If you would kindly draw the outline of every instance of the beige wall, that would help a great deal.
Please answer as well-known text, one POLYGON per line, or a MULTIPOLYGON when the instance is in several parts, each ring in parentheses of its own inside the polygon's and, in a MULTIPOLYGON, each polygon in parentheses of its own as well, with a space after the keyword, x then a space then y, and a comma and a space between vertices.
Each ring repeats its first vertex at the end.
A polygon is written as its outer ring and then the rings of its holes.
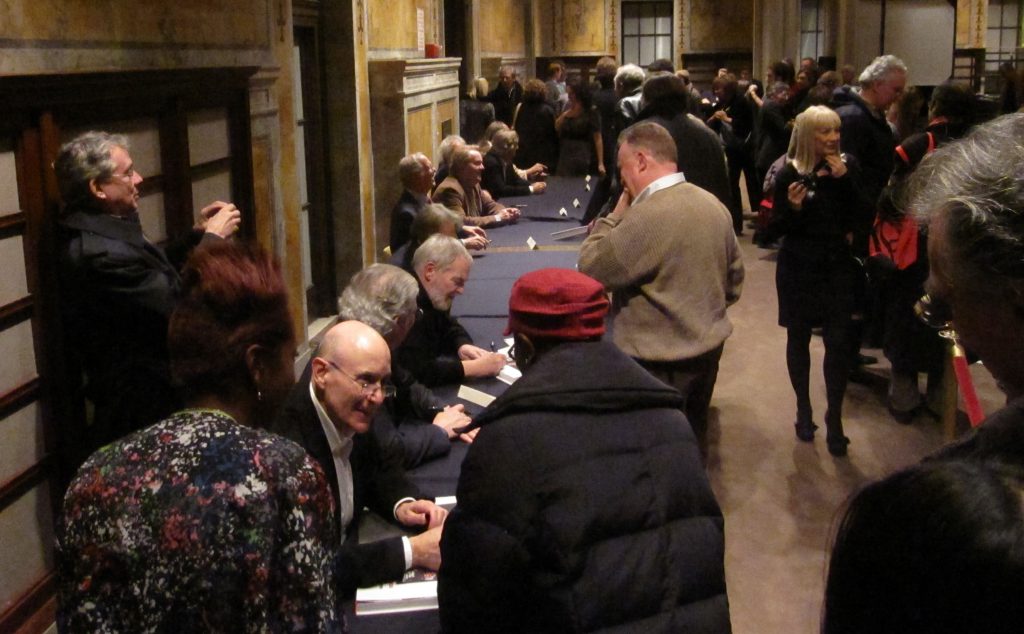
POLYGON ((479 20, 481 56, 525 57, 527 53, 526 40, 527 24, 525 20, 526 13, 523 0, 488 0, 480 14, 479 20))
POLYGON ((425 52, 418 45, 419 22, 418 11, 423 11, 423 29, 424 43, 443 43, 443 29, 439 4, 440 0, 369 0, 366 4, 369 49, 375 58, 394 57, 423 57, 425 52))
POLYGON ((691 0, 685 4, 690 5, 689 16, 689 35, 685 39, 688 48, 683 52, 705 52, 743 50, 750 50, 752 45, 752 30, 753 8, 752 0, 738 0, 727 2, 716 0, 691 0))

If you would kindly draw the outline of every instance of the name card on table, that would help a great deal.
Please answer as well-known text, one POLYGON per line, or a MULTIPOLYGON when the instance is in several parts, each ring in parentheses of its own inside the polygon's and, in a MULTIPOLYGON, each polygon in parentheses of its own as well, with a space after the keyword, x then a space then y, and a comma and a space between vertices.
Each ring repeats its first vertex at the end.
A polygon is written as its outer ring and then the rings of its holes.
POLYGON ((592 178, 592 176, 588 174, 585 178, 585 182, 589 184, 592 178))
POLYGON ((563 206, 559 211, 559 216, 568 216, 567 211, 563 206))
POLYGON ((526 243, 530 250, 536 250, 537 248, 537 243, 532 236, 527 239, 526 243))
POLYGON ((581 204, 578 198, 574 198, 573 202, 572 203, 575 208, 580 208, 581 204))
POLYGON ((461 385, 457 394, 457 398, 464 400, 482 407, 487 407, 496 397, 476 389, 461 385))

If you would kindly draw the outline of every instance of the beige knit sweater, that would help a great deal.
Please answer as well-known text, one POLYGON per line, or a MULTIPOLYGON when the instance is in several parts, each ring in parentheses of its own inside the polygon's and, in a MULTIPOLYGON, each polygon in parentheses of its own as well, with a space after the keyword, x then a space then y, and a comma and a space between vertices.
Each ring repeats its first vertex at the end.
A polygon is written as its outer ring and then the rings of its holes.
POLYGON ((600 281, 613 296, 613 341, 628 355, 648 361, 673 361, 693 358, 722 344, 733 330, 725 309, 739 299, 744 275, 743 262, 728 210, 711 194, 689 183, 681 183, 656 192, 621 215, 616 214, 600 219, 580 249, 579 270, 600 281))

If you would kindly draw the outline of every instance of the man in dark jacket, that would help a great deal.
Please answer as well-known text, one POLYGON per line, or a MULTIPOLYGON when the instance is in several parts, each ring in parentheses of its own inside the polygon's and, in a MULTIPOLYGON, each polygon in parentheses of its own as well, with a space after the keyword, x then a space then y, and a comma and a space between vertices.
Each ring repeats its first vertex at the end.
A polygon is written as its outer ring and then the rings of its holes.
MULTIPOLYGON (((428 388, 420 383, 392 357, 391 380, 396 389, 395 397, 386 400, 374 419, 373 432, 384 439, 396 439, 403 450, 405 468, 412 468, 424 462, 446 454, 450 451, 451 441, 458 438, 470 443, 472 437, 453 431, 471 422, 461 404, 447 405, 428 388)), ((414 276, 393 265, 378 263, 365 268, 353 277, 338 300, 339 319, 359 321, 373 328, 385 339, 392 353, 399 347, 417 320, 419 310, 416 303, 419 287, 414 276)))
MULTIPOLYGON (((907 68, 899 58, 891 55, 884 55, 877 58, 863 70, 859 79, 860 91, 845 87, 836 88, 834 96, 841 121, 841 146, 844 153, 855 155, 861 166, 865 198, 875 204, 893 172, 896 138, 886 118, 886 111, 903 93, 907 79, 907 68)), ((858 238, 862 238, 866 252, 866 236, 874 217, 874 208, 865 214, 866 225, 858 238)))
POLYGON ((567 269, 543 269, 525 275, 515 283, 509 303, 509 330, 515 337, 514 357, 524 376, 475 419, 481 430, 464 461, 458 488, 458 504, 446 523, 441 545, 443 558, 438 588, 442 629, 452 632, 579 632, 603 629, 662 632, 728 632, 730 628, 724 573, 723 518, 703 469, 694 434, 679 410, 682 395, 655 379, 613 345, 601 341, 608 304, 601 284, 584 275, 567 269))
POLYGON ((399 178, 403 187, 403 192, 393 209, 391 215, 389 238, 389 244, 392 254, 409 241, 412 223, 423 208, 430 203, 430 192, 433 187, 434 168, 429 158, 420 152, 404 156, 399 163, 399 178))
POLYGON ((503 355, 476 346, 466 330, 450 313, 452 302, 456 296, 463 293, 473 261, 465 247, 456 239, 438 234, 430 237, 417 249, 413 258, 413 268, 420 284, 417 304, 422 314, 396 352, 400 364, 411 372, 416 379, 425 385, 432 386, 461 382, 466 377, 476 378, 496 376, 506 363, 503 355))
POLYGON ((498 84, 487 96, 486 100, 493 104, 496 120, 501 121, 512 127, 516 108, 522 100, 523 89, 516 77, 516 71, 508 66, 503 66, 499 69, 498 84))
POLYGON ((66 208, 60 221, 61 241, 60 251, 61 307, 72 359, 81 365, 87 379, 85 395, 96 406, 92 426, 72 451, 81 455, 69 456, 70 460, 84 459, 96 448, 156 422, 175 411, 181 404, 171 385, 166 337, 169 317, 177 301, 180 283, 178 270, 189 250, 203 240, 231 237, 240 224, 240 212, 233 204, 216 201, 203 209, 192 233, 181 237, 175 245, 180 257, 171 258, 144 236, 138 213, 142 175, 135 169, 125 137, 104 132, 87 132, 62 146, 53 166, 66 208))
POLYGON ((435 569, 439 566, 438 538, 447 512, 430 501, 421 498, 419 490, 407 479, 396 447, 382 442, 370 431, 375 414, 386 397, 394 395, 394 387, 388 383, 390 375, 390 354, 386 343, 376 331, 361 322, 347 321, 333 326, 325 336, 317 355, 291 392, 281 413, 273 423, 270 430, 299 444, 320 464, 330 486, 340 518, 343 540, 339 550, 335 578, 340 596, 351 595, 357 588, 400 579, 404 572, 414 566, 435 569), (357 528, 365 507, 401 526, 426 528, 426 532, 410 537, 396 537, 364 544, 358 543, 357 528))
POLYGON ((731 200, 730 187, 724 151, 717 135, 703 122, 688 114, 689 95, 685 83, 677 75, 663 74, 651 77, 644 83, 642 94, 642 109, 638 116, 638 121, 652 121, 664 127, 672 136, 677 148, 677 169, 684 174, 687 181, 713 194, 728 208, 731 200))

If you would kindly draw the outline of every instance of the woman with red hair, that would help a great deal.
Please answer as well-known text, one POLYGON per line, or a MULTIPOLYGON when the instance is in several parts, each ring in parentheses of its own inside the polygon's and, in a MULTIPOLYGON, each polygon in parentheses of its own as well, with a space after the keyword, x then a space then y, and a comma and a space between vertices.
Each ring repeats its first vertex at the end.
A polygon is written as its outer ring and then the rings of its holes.
POLYGON ((322 472, 298 445, 259 429, 274 413, 293 382, 294 341, 284 285, 276 265, 257 248, 223 242, 197 250, 183 273, 182 298, 171 317, 168 336, 173 377, 184 393, 187 408, 158 423, 98 450, 83 466, 67 491, 57 537, 57 564, 59 583, 58 626, 62 632, 129 631, 338 631, 344 626, 336 601, 330 555, 337 540, 332 499, 322 472))

